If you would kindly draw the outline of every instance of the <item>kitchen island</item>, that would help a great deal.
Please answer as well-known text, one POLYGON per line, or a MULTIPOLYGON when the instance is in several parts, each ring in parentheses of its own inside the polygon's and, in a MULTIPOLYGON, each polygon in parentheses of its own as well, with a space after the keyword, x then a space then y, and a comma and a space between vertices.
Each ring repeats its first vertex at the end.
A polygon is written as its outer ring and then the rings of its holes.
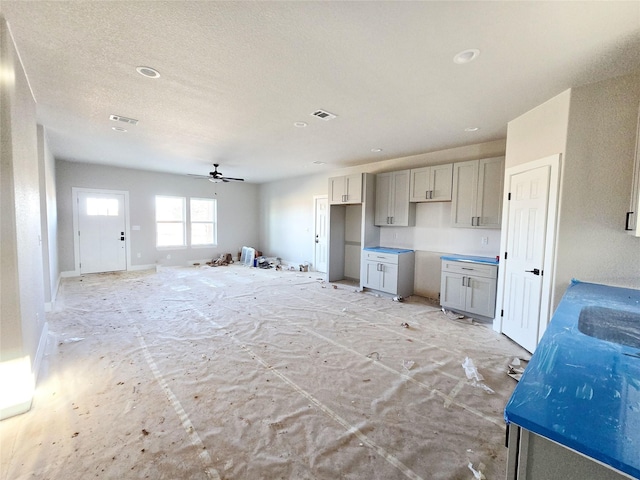
POLYGON ((573 281, 563 297, 541 341, 505 409, 505 420, 509 426, 508 441, 509 453, 507 479, 600 479, 640 478, 640 291, 630 289, 573 281))

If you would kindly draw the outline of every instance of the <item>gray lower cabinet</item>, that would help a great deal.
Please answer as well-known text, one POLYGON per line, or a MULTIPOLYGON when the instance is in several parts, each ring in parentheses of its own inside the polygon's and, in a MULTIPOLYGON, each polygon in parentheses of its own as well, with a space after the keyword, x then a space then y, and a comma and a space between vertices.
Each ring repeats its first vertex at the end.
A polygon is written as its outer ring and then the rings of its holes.
POLYGON ((442 259, 440 302, 441 306, 456 311, 493 319, 495 313, 495 308, 497 284, 497 265, 489 265, 476 263, 446 260, 442 259))
POLYGON ((407 297, 413 294, 415 262, 415 256, 413 251, 409 252, 396 254, 390 253, 381 253, 373 251, 363 250, 361 283, 363 287, 403 297, 407 297))
POLYGON ((527 430, 513 423, 509 425, 508 442, 507 480, 583 480, 587 479, 608 480, 616 480, 634 478, 613 469, 575 451, 527 430))

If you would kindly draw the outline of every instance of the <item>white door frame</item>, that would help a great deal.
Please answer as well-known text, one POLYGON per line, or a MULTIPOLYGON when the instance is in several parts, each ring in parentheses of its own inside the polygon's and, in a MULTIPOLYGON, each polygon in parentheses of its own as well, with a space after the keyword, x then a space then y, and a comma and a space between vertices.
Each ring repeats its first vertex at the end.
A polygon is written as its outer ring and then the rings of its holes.
POLYGON ((496 316, 493 323, 493 327, 495 331, 502 333, 503 319, 501 315, 505 302, 504 296, 505 284, 505 263, 504 255, 507 243, 510 204, 508 198, 510 182, 510 177, 530 170, 545 166, 550 166, 549 191, 547 225, 545 244, 545 254, 544 263, 542 268, 544 273, 542 281, 540 312, 540 321, 536 343, 538 344, 549 322, 552 312, 552 299, 555 283, 555 265, 556 235, 557 229, 561 171, 561 153, 553 155, 512 167, 505 170, 501 232, 500 266, 498 270, 498 284, 496 308, 496 316))
POLYGON ((115 194, 124 195, 125 234, 126 264, 126 271, 131 269, 130 229, 129 202, 129 192, 127 191, 100 189, 77 187, 72 187, 72 201, 73 223, 74 262, 74 275, 78 277, 81 273, 80 268, 80 249, 78 237, 79 223, 79 215, 77 198, 79 193, 83 192, 95 194, 115 194))
POLYGON ((326 248, 327 258, 326 263, 325 272, 319 272, 328 275, 329 265, 328 257, 329 247, 329 213, 330 205, 328 199, 328 195, 315 195, 313 204, 314 206, 314 241, 313 250, 314 254, 313 261, 313 270, 317 270, 318 261, 317 256, 316 242, 315 241, 317 222, 317 208, 318 200, 325 200, 327 203, 326 222, 327 220, 325 231, 326 229, 326 248))

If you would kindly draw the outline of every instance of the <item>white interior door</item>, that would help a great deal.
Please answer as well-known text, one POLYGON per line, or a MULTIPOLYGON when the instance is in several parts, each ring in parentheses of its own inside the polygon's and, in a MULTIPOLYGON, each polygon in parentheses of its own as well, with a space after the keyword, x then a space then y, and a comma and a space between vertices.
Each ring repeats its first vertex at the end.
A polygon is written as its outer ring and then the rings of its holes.
POLYGON ((502 329, 503 333, 528 350, 533 352, 538 342, 541 317, 542 290, 545 259, 551 166, 544 165, 539 167, 509 176, 507 180, 511 198, 508 202, 508 218, 504 282, 503 320, 502 329))
POLYGON ((87 191, 77 191, 78 247, 80 273, 93 273, 126 270, 126 236, 125 195, 117 193, 102 193, 87 191))
POLYGON ((315 258, 314 262, 316 271, 323 273, 327 273, 327 254, 328 250, 327 246, 328 240, 328 202, 327 197, 315 197, 315 247, 314 254, 315 258))

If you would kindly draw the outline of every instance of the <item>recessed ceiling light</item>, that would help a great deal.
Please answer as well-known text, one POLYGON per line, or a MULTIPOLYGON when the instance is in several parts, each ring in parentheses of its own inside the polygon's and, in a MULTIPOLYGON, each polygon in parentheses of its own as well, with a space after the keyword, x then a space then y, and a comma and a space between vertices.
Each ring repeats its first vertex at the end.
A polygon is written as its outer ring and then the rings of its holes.
POLYGON ((112 127, 111 126, 112 130, 119 132, 127 132, 127 129, 125 129, 121 127, 112 127))
POLYGON ((294 126, 300 128, 308 127, 307 126, 308 124, 304 122, 300 121, 296 122, 294 122, 294 126))
POLYGON ((135 68, 137 72, 142 75, 149 78, 158 78, 160 77, 160 73, 156 70, 150 67, 143 66, 139 66, 135 68))
POLYGON ((382 152, 382 149, 380 148, 373 148, 372 147, 371 152, 377 153, 382 152))
POLYGON ((319 161, 316 161, 312 162, 313 164, 320 165, 324 165, 325 163, 326 162, 319 161))
POLYGON ((463 130, 466 132, 474 132, 479 130, 479 127, 468 127, 463 130))
POLYGON ((477 49, 469 49, 462 51, 455 55, 453 59, 454 63, 459 64, 465 64, 470 62, 476 59, 480 55, 480 51, 477 49))

